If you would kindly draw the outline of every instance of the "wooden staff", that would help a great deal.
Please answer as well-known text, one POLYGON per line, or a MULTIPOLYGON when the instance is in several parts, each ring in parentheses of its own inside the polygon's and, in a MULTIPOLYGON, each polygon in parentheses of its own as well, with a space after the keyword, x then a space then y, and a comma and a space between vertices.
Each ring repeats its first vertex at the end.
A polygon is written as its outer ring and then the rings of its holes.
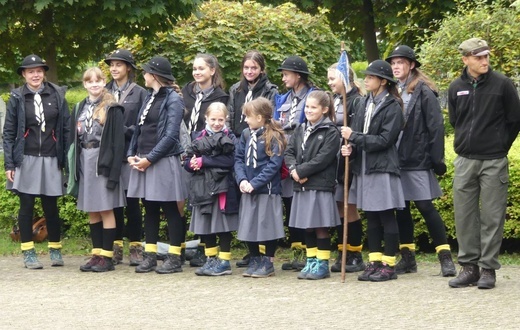
MULTIPOLYGON (((344 216, 343 241, 342 239, 343 249, 341 263, 341 282, 344 283, 346 274, 347 237, 348 229, 348 191, 349 169, 349 158, 347 155, 345 158, 344 183, 344 209, 344 216)), ((342 96, 343 102, 343 125, 348 127, 348 120, 347 122, 348 115, 346 91, 347 86, 343 86, 342 96)), ((341 43, 341 52, 345 51, 345 45, 343 41, 341 43)), ((348 145, 348 141, 346 138, 344 141, 344 146, 348 145)), ((345 70, 349 70, 348 66, 345 70)), ((347 84, 349 83, 347 80, 347 84)))

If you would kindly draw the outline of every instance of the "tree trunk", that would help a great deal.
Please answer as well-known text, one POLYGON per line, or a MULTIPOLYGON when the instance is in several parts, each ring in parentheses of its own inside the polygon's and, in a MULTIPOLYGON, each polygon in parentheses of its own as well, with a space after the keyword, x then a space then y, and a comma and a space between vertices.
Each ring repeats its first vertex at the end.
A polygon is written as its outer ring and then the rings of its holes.
POLYGON ((377 44, 376 31, 375 27, 374 12, 372 0, 363 0, 362 14, 365 19, 363 31, 363 38, 365 46, 365 50, 367 57, 369 63, 379 58, 379 52, 377 44))
POLYGON ((53 24, 54 19, 52 10, 48 9, 42 10, 42 25, 43 31, 47 31, 45 37, 46 41, 41 55, 46 62, 49 67, 49 70, 46 75, 47 81, 49 81, 58 84, 57 60, 56 39, 53 24), (44 24, 47 27, 43 27, 44 24))

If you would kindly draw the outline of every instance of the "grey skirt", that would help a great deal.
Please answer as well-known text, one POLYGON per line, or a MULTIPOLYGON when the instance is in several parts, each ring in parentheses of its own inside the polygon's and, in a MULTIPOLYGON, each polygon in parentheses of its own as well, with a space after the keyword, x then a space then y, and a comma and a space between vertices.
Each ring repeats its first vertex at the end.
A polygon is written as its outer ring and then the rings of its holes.
POLYGON ((282 203, 281 195, 255 194, 242 194, 240 203, 239 214, 239 224, 237 234, 237 238, 242 241, 253 242, 260 242, 278 239, 286 236, 285 235, 283 224, 282 203))
POLYGON ((82 149, 80 155, 80 177, 77 204, 77 209, 87 212, 98 212, 110 210, 120 207, 126 206, 126 203, 123 189, 121 185, 117 184, 115 189, 111 190, 106 188, 108 180, 106 176, 97 175, 97 161, 99 153, 99 148, 94 148, 90 149, 82 149))
POLYGON ((289 227, 301 228, 303 229, 318 228, 337 227, 340 223, 340 219, 336 203, 333 192, 310 190, 308 191, 295 191, 293 197, 289 222, 289 227))
MULTIPOLYGON (((127 197, 142 198, 149 201, 182 201, 186 199, 188 195, 185 180, 186 176, 184 170, 181 166, 179 158, 175 156, 165 157, 161 159, 156 163, 151 165, 143 172, 131 168, 127 197)), ((140 157, 145 157, 145 155, 140 155, 140 157)))
POLYGON ((6 181, 6 189, 22 193, 34 195, 57 196, 62 196, 64 193, 64 178, 58 166, 58 161, 56 157, 43 157, 24 155, 23 161, 20 167, 15 169, 14 182, 6 181))
POLYGON ((405 207, 404 195, 399 177, 388 173, 374 173, 374 174, 354 176, 352 185, 349 191, 349 196, 348 200, 349 204, 356 204, 358 209, 362 209, 364 211, 381 211, 391 209, 401 209, 405 207))
POLYGON ((193 206, 189 230, 195 234, 204 235, 236 231, 238 228, 238 214, 223 214, 220 209, 218 198, 215 199, 211 206, 211 214, 202 214, 201 210, 201 206, 193 206))
POLYGON ((405 201, 411 201, 432 200, 441 196, 442 196, 442 190, 432 170, 425 170, 421 171, 401 171, 401 181, 405 201))

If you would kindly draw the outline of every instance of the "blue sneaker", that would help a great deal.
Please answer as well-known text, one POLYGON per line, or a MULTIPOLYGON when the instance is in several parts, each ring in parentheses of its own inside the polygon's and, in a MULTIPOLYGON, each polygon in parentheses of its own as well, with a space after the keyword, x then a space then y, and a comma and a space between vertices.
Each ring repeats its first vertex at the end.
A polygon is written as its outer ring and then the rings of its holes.
POLYGON ((216 256, 211 256, 213 257, 207 257, 207 258, 204 264, 200 268, 196 269, 195 274, 200 276, 205 275, 205 271, 208 270, 213 267, 213 266, 218 260, 216 256))
POLYGON ((262 256, 261 259, 260 263, 256 270, 251 274, 251 277, 256 278, 264 278, 268 277, 273 276, 275 275, 274 264, 270 261, 270 257, 266 256, 262 256))
POLYGON ((39 261, 36 255, 35 248, 23 251, 24 264, 25 268, 32 269, 41 269, 43 268, 43 264, 39 261))
POLYGON ((229 260, 225 260, 219 259, 217 257, 217 261, 209 268, 204 270, 204 275, 213 276, 230 275, 233 273, 232 272, 229 260))
POLYGON ((61 251, 60 249, 50 248, 49 251, 51 262, 51 266, 54 267, 60 266, 64 266, 64 262, 62 256, 61 251))
POLYGON ((297 277, 299 279, 306 279, 307 277, 317 260, 315 257, 310 257, 312 258, 307 258, 307 260, 305 266, 300 272, 297 277))
POLYGON ((248 267, 242 274, 243 277, 251 277, 252 275, 260 265, 261 263, 261 256, 251 256, 250 259, 248 267))
POLYGON ((313 280, 317 280, 326 278, 330 277, 329 264, 328 260, 324 260, 316 259, 316 260, 313 266, 308 274, 307 273, 306 279, 313 280))

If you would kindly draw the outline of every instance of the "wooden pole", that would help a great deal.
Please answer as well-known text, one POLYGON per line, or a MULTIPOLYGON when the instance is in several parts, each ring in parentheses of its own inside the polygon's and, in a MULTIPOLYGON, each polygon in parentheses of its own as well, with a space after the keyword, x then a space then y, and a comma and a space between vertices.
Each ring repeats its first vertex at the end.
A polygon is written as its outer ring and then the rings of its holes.
MULTIPOLYGON (((344 182, 344 218, 343 239, 342 241, 343 247, 341 265, 341 282, 344 283, 345 282, 346 270, 347 238, 348 228, 348 192, 349 170, 349 158, 348 155, 345 159, 344 182)), ((342 96, 343 104, 343 125, 348 127, 348 115, 346 91, 346 86, 343 86, 342 96)), ((343 40, 341 43, 341 52, 345 51, 345 46, 343 40)), ((345 147, 348 143, 348 142, 345 138, 344 143, 345 147)), ((349 70, 349 68, 346 69, 349 70)))

